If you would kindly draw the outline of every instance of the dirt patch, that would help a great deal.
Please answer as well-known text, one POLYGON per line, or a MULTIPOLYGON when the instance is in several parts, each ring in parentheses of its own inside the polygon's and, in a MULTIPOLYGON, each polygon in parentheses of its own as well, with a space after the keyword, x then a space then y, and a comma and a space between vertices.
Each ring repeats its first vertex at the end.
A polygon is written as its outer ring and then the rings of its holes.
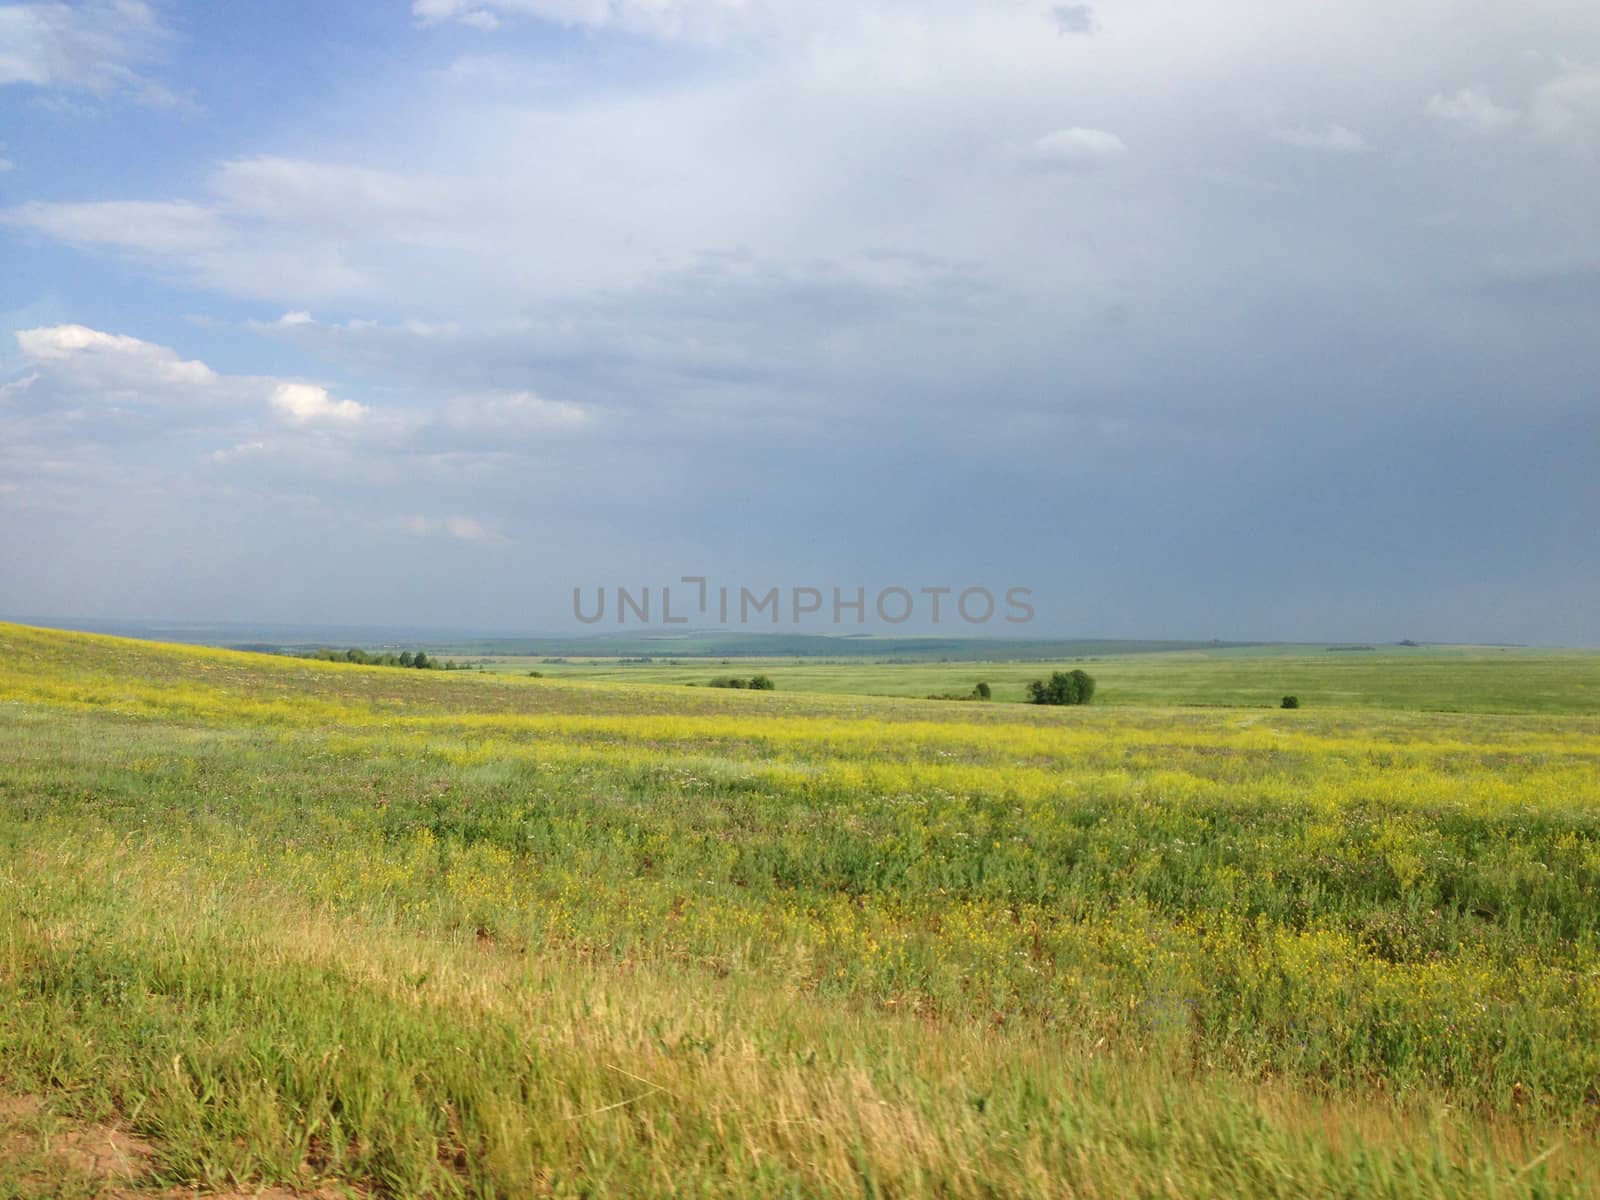
POLYGON ((0 1159, 9 1188, 21 1188, 21 1195, 45 1196, 70 1184, 72 1194, 120 1195, 119 1189, 138 1183, 148 1172, 155 1158, 152 1145, 125 1131, 109 1125, 72 1123, 52 1115, 38 1096, 5 1094, 0 1096, 0 1159))
POLYGON ((108 1126, 96 1125, 69 1129, 50 1139, 48 1150, 70 1169, 109 1180, 125 1181, 138 1179, 146 1173, 155 1157, 154 1147, 137 1137, 108 1126))
POLYGON ((33 1139, 31 1130, 43 1113, 42 1105, 33 1097, 0 1094, 0 1162, 9 1162, 21 1157, 33 1139))
POLYGON ((0 1095, 0 1122, 20 1121, 35 1118, 42 1110, 42 1106, 36 1098, 30 1096, 0 1095))
POLYGON ((308 1193, 276 1188, 209 1193, 139 1184, 148 1177, 156 1155, 154 1145, 112 1125, 75 1123, 52 1116, 39 1098, 30 1095, 0 1094, 0 1192, 42 1199, 67 1190, 73 1195, 93 1195, 96 1200, 195 1200, 202 1196, 209 1200, 333 1200, 351 1194, 323 1189, 308 1193))

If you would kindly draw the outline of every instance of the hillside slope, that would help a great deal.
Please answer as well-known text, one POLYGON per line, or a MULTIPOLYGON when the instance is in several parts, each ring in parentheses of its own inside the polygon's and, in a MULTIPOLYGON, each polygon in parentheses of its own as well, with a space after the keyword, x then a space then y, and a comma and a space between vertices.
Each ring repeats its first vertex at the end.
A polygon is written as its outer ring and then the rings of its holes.
POLYGON ((1030 708, 496 678, 315 663, 0 626, 0 1195, 339 1186, 389 1196, 528 1194, 1575 1197, 1600 1190, 1594 1099, 1600 1075, 1600 723, 1593 718, 1326 711, 1030 708), (51 1150, 90 1137, 141 1146, 136 1165, 115 1178, 51 1150))

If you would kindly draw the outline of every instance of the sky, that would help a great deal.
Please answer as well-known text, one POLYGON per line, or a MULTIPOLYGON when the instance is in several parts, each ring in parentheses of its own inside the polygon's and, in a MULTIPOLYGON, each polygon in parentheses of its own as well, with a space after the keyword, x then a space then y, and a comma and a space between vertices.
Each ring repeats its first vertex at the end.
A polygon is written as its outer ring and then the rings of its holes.
MULTIPOLYGON (((1209 0, 361 0, 253 5, 95 0, 0 5, 0 615, 423 625, 516 632, 579 632, 572 589, 661 587, 692 575, 735 587, 1031 589, 1028 626, 939 626, 953 634, 1600 644, 1600 11, 1594 0, 1209 0)), ((900 632, 934 628, 924 607, 900 632)))

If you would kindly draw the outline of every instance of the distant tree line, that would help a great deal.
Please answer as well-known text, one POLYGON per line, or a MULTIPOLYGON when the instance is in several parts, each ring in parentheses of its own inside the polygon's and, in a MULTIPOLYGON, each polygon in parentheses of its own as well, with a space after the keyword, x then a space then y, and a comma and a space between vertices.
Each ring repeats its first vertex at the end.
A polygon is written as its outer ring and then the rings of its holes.
POLYGON ((1029 702, 1044 705, 1074 705, 1090 703, 1095 692, 1095 679, 1080 669, 1075 669, 1069 672, 1053 672, 1048 681, 1036 680, 1028 685, 1029 702))
POLYGON ((429 656, 422 650, 413 651, 374 653, 355 648, 340 651, 332 648, 323 648, 303 653, 300 657, 324 661, 347 662, 363 665, 384 666, 429 670, 467 670, 471 668, 452 659, 444 661, 429 656))

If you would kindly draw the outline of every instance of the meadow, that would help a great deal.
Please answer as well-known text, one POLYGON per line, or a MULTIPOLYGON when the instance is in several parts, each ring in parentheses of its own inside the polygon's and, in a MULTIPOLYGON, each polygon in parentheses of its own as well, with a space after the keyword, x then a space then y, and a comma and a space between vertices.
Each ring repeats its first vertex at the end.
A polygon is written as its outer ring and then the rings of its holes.
POLYGON ((549 678, 630 683, 705 684, 717 675, 766 673, 783 692, 918 697, 967 693, 979 680, 992 684, 995 702, 1023 702, 1028 682, 1058 669, 1085 668, 1097 679, 1096 704, 1118 706, 1273 707, 1288 693, 1310 705, 1437 712, 1600 713, 1600 652, 1469 646, 1388 648, 1354 651, 1324 646, 1262 645, 1212 650, 1078 655, 1061 659, 980 661, 876 660, 755 655, 701 659, 590 657, 479 656, 464 660, 498 673, 524 674, 534 670, 549 678))
POLYGON ((571 1196, 1574 1197, 1600 1194, 1600 726, 1595 656, 1486 651, 1410 659, 1425 675, 1385 685, 1372 659, 1229 657, 1211 695, 1183 657, 1096 664, 1097 704, 1082 710, 806 693, 774 667, 776 694, 597 679, 576 663, 560 678, 371 668, 0 626, 0 1197, 287 1189, 379 1196, 571 1196), (120 1157, 63 1153, 92 1135, 138 1149, 120 1157), (1297 689, 1307 708, 1267 707, 1297 689))

